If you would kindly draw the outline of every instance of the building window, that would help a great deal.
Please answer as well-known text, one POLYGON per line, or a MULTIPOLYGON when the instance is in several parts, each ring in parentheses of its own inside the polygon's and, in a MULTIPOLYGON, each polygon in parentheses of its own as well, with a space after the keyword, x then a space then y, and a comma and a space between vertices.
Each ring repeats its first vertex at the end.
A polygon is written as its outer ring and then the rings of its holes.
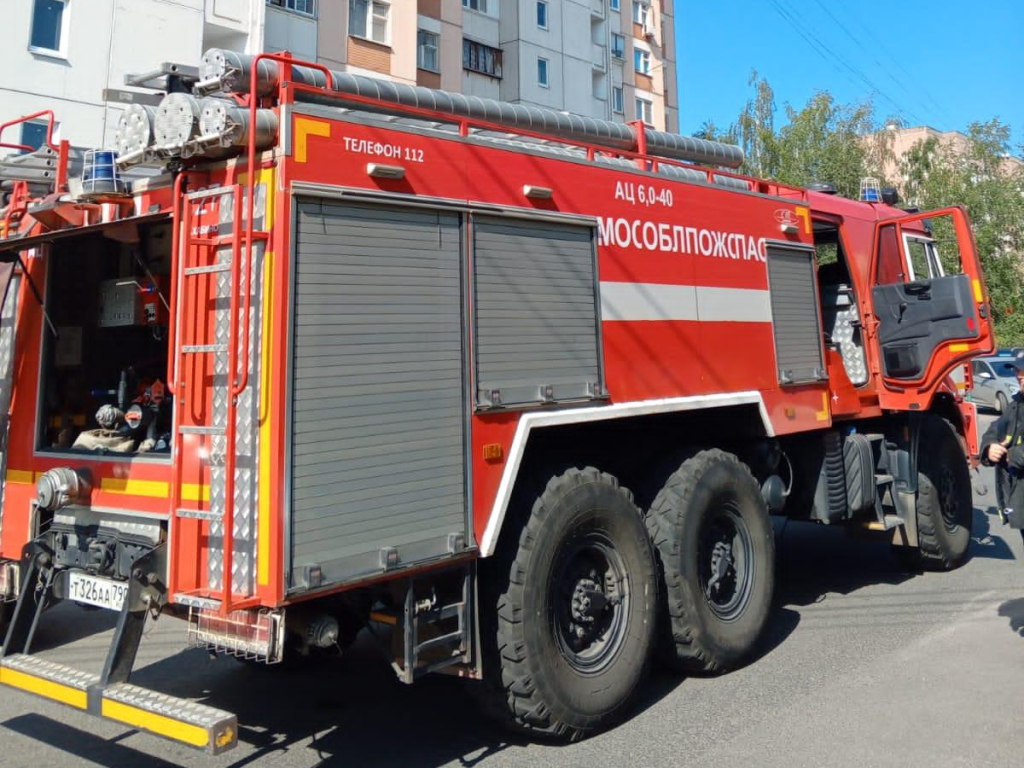
POLYGON ((464 38, 463 43, 463 65, 465 69, 500 78, 502 74, 502 51, 464 38))
POLYGON ((633 22, 642 25, 646 25, 650 11, 649 5, 646 3, 639 0, 633 0, 633 22))
POLYGON ((349 31, 350 35, 367 39, 385 45, 389 44, 389 29, 390 3, 385 0, 349 0, 349 31))
POLYGON ((488 0, 462 0, 463 7, 483 13, 487 13, 488 7, 488 0))
POLYGON ((624 112, 624 99, 623 88, 620 86, 613 86, 612 92, 613 100, 613 112, 621 114, 624 112))
POLYGON ((612 33, 611 38, 611 53, 613 57, 620 59, 624 59, 625 39, 624 35, 617 33, 612 33))
POLYGON ((636 119, 641 120, 648 125, 653 125, 653 102, 647 99, 637 97, 635 101, 636 113, 636 119))
POLYGON ((267 0, 267 4, 276 7, 292 11, 296 13, 315 17, 316 13, 316 0, 267 0))
POLYGON ((610 8, 615 11, 620 10, 620 0, 610 0, 610 8))
POLYGON ((538 0, 536 5, 537 11, 537 24, 539 28, 546 29, 548 28, 548 3, 544 0, 538 0))
POLYGON ((537 65, 537 74, 538 84, 542 87, 549 88, 548 71, 548 60, 544 58, 538 58, 537 65))
POLYGON ((65 16, 67 8, 67 0, 34 0, 30 37, 30 50, 63 53, 65 49, 64 44, 66 32, 65 16))
POLYGON ((30 121, 22 124, 20 143, 27 146, 31 147, 33 151, 37 150, 45 144, 46 140, 48 124, 47 122, 30 121))
POLYGON ((439 38, 438 34, 422 30, 418 30, 417 44, 418 48, 417 64, 418 68, 435 72, 439 72, 438 55, 438 48, 439 38))
POLYGON ((634 48, 634 67, 636 72, 646 75, 650 75, 651 69, 651 56, 650 52, 639 48, 634 48))

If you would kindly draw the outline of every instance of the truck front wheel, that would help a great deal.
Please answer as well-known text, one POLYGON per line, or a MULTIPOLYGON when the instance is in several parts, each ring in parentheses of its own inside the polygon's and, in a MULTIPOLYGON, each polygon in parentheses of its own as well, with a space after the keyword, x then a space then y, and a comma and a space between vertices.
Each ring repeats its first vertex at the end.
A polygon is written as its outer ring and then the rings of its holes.
POLYGON ((952 426, 943 418, 930 414, 924 416, 920 429, 918 461, 917 521, 919 544, 917 552, 919 564, 927 570, 950 570, 959 566, 966 560, 970 544, 973 514, 973 505, 970 476, 967 460, 960 442, 952 426))
POLYGON ((667 657, 671 665, 681 670, 714 673, 726 671, 745 662, 754 650, 770 615, 774 587, 774 538, 769 516, 757 482, 747 467, 733 455, 715 448, 697 453, 680 466, 658 494, 647 517, 647 525, 658 554, 664 579, 667 657))
POLYGON ((489 687, 505 718, 520 729, 570 740, 581 738, 621 718, 646 673, 653 643, 657 600, 657 582, 654 558, 639 509, 614 477, 590 467, 569 470, 551 479, 533 504, 514 551, 497 563, 497 610, 490 628, 489 687))

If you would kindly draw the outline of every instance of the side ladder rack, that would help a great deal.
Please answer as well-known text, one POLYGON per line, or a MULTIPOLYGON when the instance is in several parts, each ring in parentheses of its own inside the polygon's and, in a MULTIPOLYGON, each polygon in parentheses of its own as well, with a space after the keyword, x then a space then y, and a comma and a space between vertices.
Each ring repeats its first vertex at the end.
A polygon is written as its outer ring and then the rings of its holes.
MULTIPOLYGON (((178 424, 175 430, 173 452, 175 467, 170 506, 177 518, 222 523, 223 572, 220 598, 206 592, 191 596, 211 599, 222 615, 256 602, 251 595, 234 595, 232 590, 234 509, 229 500, 234 498, 237 434, 237 399, 248 386, 249 346, 253 240, 269 240, 269 233, 255 231, 252 224, 254 188, 249 174, 245 183, 219 190, 206 190, 191 197, 182 189, 187 172, 179 175, 175 183, 175 220, 180 222, 182 237, 172 244, 176 290, 172 295, 171 315, 175 326, 171 340, 173 392, 184 386, 184 359, 210 358, 217 362, 226 356, 227 386, 226 407, 224 413, 210 412, 213 424, 197 425, 178 424), (225 438, 223 509, 194 510, 183 507, 182 500, 184 439, 187 434, 225 438), (204 340, 183 339, 188 323, 183 322, 182 309, 196 293, 192 287, 199 277, 230 272, 229 295, 214 294, 214 300, 229 299, 229 330, 227 343, 208 343, 204 340), (236 220, 231 234, 217 237, 192 237, 193 205, 215 195, 231 193, 236 220), (231 247, 230 261, 213 264, 192 264, 192 254, 225 247, 231 247), (247 201, 244 226, 236 218, 247 201)), ((190 594, 177 589, 175 558, 179 553, 172 551, 170 585, 173 594, 190 594)))

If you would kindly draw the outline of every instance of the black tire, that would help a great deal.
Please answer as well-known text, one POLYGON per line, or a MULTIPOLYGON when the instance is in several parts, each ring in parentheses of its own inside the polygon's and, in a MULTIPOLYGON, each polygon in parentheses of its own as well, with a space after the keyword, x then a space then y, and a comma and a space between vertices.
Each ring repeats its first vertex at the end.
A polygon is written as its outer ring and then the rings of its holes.
POLYGON ((485 619, 485 672, 492 713, 518 729, 571 741, 584 737, 621 719, 647 671, 655 637, 657 602, 656 566, 641 514, 628 491, 620 487, 614 477, 590 467, 569 470, 551 479, 533 504, 518 539, 491 568, 500 570, 495 614, 485 619))
POLYGON ((997 392, 995 400, 995 410, 999 415, 1006 413, 1008 406, 1008 401, 1005 395, 1001 392, 997 392))
POLYGON ((918 564, 926 570, 951 570, 963 564, 967 558, 971 537, 973 517, 973 501, 968 463, 958 436, 951 424, 939 416, 927 414, 922 419, 918 444, 918 469, 917 524, 919 545, 917 549, 918 564))
POLYGON ((774 588, 775 547, 772 525, 758 484, 747 467, 733 455, 717 449, 703 450, 682 463, 659 493, 647 517, 648 530, 657 552, 664 580, 666 635, 666 657, 671 666, 687 672, 720 673, 736 667, 747 661, 755 650, 770 615, 774 588))

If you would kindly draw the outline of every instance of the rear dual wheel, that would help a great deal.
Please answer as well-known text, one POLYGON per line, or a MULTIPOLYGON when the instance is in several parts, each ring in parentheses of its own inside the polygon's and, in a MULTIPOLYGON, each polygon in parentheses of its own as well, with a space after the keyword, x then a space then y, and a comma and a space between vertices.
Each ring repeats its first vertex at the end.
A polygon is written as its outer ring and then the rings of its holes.
POLYGON ((532 505, 514 552, 498 567, 505 571, 497 601, 497 617, 485 641, 490 641, 488 672, 493 700, 501 717, 520 729, 576 741, 622 717, 645 676, 655 636, 657 581, 654 557, 641 514, 629 492, 619 486, 615 478, 592 467, 570 470, 551 479, 532 505))
POLYGON ((552 478, 533 503, 516 545, 484 566, 492 570, 484 588, 498 582, 492 626, 485 626, 485 678, 497 715, 520 729, 573 741, 621 719, 646 674, 656 638, 659 581, 667 592, 663 619, 671 637, 667 643, 674 665, 687 670, 723 671, 748 660, 765 626, 773 597, 774 537, 757 481, 736 457, 718 450, 703 451, 682 464, 659 494, 645 522, 631 495, 611 476, 591 467, 571 470, 552 478), (657 560, 664 574, 658 579, 657 560))
POLYGON ((664 609, 666 657, 670 665, 684 672, 721 673, 747 662, 754 651, 769 619, 774 587, 774 537, 768 512, 758 484, 747 467, 733 455, 715 448, 697 453, 682 464, 658 494, 647 517, 647 525, 658 554, 664 580, 664 609))

